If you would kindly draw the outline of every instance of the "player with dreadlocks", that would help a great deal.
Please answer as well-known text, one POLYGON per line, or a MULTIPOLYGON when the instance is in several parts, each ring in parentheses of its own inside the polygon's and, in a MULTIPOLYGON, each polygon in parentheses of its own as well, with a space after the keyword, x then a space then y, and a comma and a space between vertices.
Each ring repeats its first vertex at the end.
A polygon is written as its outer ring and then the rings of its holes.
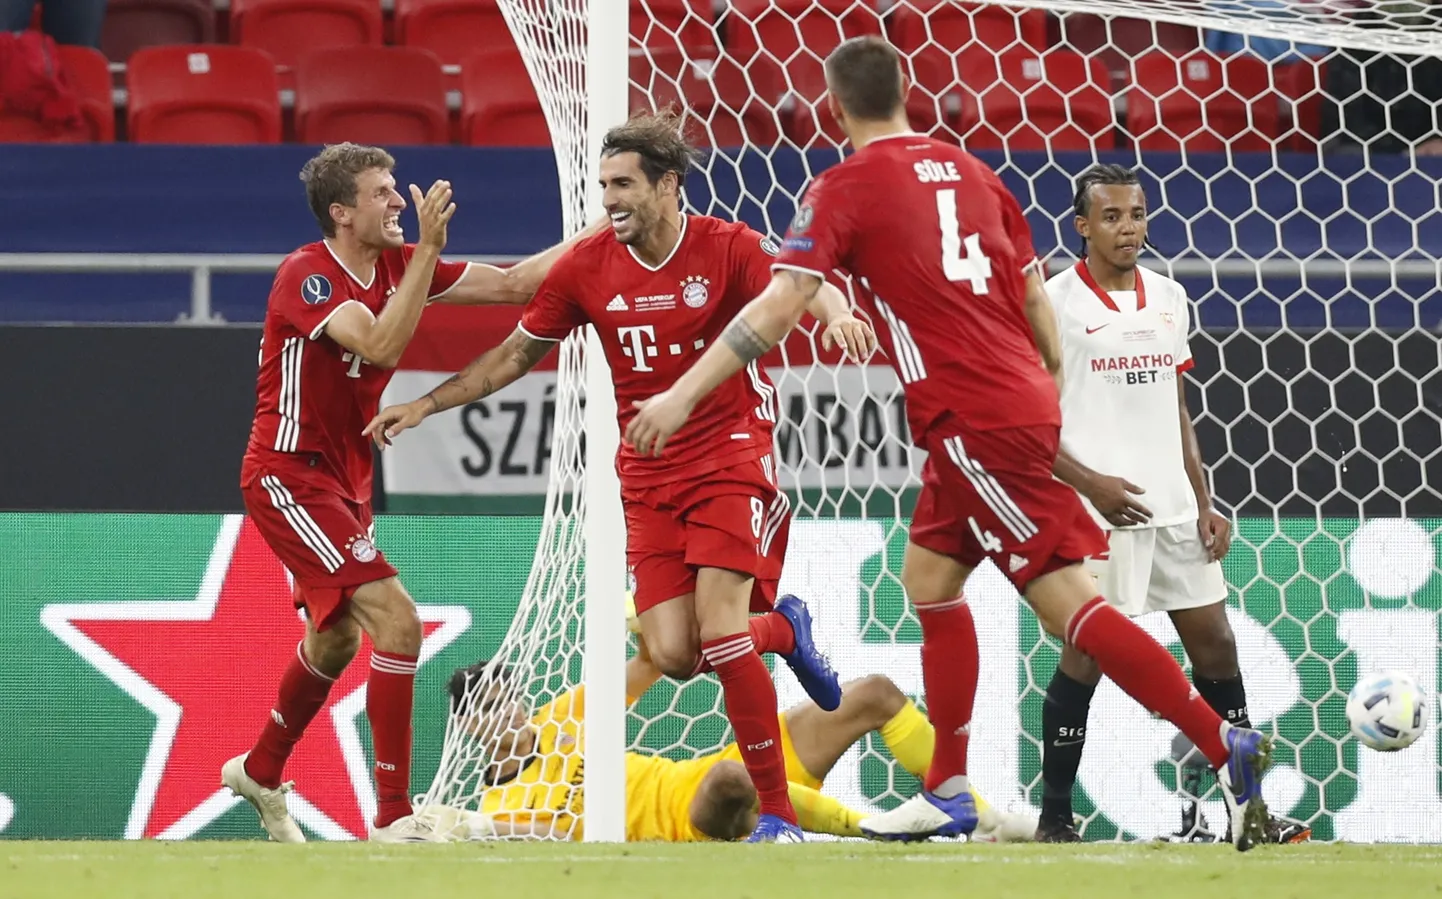
MULTIPOLYGON (((1192 664, 1194 687, 1216 712, 1234 726, 1251 728, 1234 635, 1225 612, 1227 589, 1220 563, 1231 541, 1229 520, 1214 508, 1181 374, 1194 366, 1188 342, 1191 323, 1189 298, 1180 283, 1137 264, 1147 240, 1147 198, 1135 172, 1117 164, 1093 165, 1077 179, 1074 226, 1082 239, 1082 260, 1045 284, 1061 331, 1063 372, 1061 449, 1053 473, 1080 493, 1097 524, 1107 532, 1109 550, 1086 561, 1105 599, 1132 618, 1154 611, 1167 611, 1192 664)), ((1043 713, 1043 805, 1036 839, 1049 842, 1080 841, 1073 822, 1071 796, 1083 749, 1090 701, 1101 674, 1097 664, 1068 643, 1048 688, 1043 713)), ((1306 840, 1309 827, 1273 818, 1267 834, 1275 842, 1306 840)), ((1181 839, 1207 838, 1194 801, 1185 811, 1181 839)), ((1183 785, 1198 790, 1204 765, 1184 765, 1183 785)), ((1178 758, 1195 756, 1186 744, 1178 758)))

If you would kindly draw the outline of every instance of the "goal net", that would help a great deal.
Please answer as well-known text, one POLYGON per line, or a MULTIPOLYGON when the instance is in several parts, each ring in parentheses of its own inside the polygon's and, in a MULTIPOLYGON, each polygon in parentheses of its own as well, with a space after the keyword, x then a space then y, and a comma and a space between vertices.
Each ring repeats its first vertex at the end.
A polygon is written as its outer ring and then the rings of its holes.
MULTIPOLYGON (((821 60, 844 37, 883 33, 904 52, 914 84, 907 106, 915 129, 961 142, 996 168, 1028 213, 1037 247, 1054 273, 1075 262, 1071 180, 1096 159, 1138 166, 1151 204, 1151 266, 1182 281, 1195 305, 1188 395, 1217 504, 1233 516, 1237 535, 1225 564, 1232 621, 1255 724, 1278 734, 1277 762, 1264 787, 1275 812, 1311 823, 1317 839, 1442 841, 1436 726, 1408 751, 1382 756, 1348 738, 1344 697, 1359 674, 1384 666, 1406 669, 1435 695, 1442 583, 1433 579, 1442 520, 1439 352, 1442 167, 1442 28, 1427 3, 1350 0, 1155 0, 1144 4, 1077 0, 996 6, 925 0, 874 3, 828 0, 636 0, 630 3, 629 108, 680 106, 707 159, 686 181, 688 211, 744 220, 765 233, 781 235, 809 178, 841 158, 840 134, 826 107, 821 60)), ((898 382, 884 362, 850 366, 820 352, 812 322, 767 360, 780 403, 776 459, 796 512, 783 586, 812 604, 821 641, 845 679, 884 673, 910 695, 920 696, 919 629, 897 580, 922 454, 909 449, 898 382)), ((564 347, 545 527, 524 602, 496 660, 511 673, 470 696, 485 704, 500 690, 529 712, 580 685, 584 496, 580 346, 564 347)), ((1041 700, 1059 652, 999 573, 984 564, 969 586, 984 658, 971 744, 973 781, 1001 807, 1039 805, 1041 700)), ((1178 828, 1186 778, 1173 756, 1174 731, 1104 683, 1095 701, 1076 802, 1087 839, 1155 838, 1178 828)), ((587 1, 501 0, 553 129, 569 229, 580 227, 590 161, 577 142, 597 95, 620 87, 583 81, 587 1)), ((707 676, 681 686, 664 680, 627 713, 629 748, 683 758, 714 751, 730 739, 716 682, 707 676)), ((476 730, 455 714, 429 801, 474 807, 508 736, 476 730)), ((825 790, 859 809, 891 807, 918 787, 870 737, 849 751, 825 777, 825 790)), ((1226 818, 1209 777, 1201 782, 1201 810, 1217 831, 1226 818)), ((773 666, 783 707, 805 697, 784 666, 773 666)), ((1181 654, 1165 615, 1141 623, 1181 654)))

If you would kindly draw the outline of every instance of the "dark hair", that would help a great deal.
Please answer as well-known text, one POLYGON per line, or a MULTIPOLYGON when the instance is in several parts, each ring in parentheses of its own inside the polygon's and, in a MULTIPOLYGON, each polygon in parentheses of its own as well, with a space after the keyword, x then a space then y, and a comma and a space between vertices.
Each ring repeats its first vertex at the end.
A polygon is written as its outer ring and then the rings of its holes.
POLYGON ((487 686, 499 683, 508 683, 512 677, 511 667, 504 665, 499 666, 488 674, 486 669, 492 662, 483 659, 471 665, 457 668, 450 677, 448 684, 448 691, 450 699, 450 708, 453 713, 459 711, 470 695, 473 699, 480 691, 477 686, 483 684, 487 686))
MULTIPOLYGON (((1096 186, 1141 186, 1140 180, 1135 170, 1119 164, 1098 163, 1085 170, 1077 179, 1073 207, 1075 216, 1085 218, 1089 216, 1091 205, 1091 189, 1096 186)), ((1086 241, 1083 237, 1080 255, 1086 256, 1086 241)), ((1144 239, 1143 245, 1154 250, 1156 248, 1149 241, 1144 239)))
POLYGON ((747 835, 751 812, 756 808, 758 793, 745 768, 737 762, 723 761, 718 763, 704 777, 701 786, 708 800, 698 807, 692 823, 701 833, 715 840, 732 841, 747 835))
POLYGON ((374 168, 392 172, 396 164, 395 160, 385 149, 346 142, 327 146, 305 164, 298 177, 305 184, 307 200, 324 236, 333 237, 337 230, 329 210, 333 203, 354 207, 357 199, 357 176, 374 168))
POLYGON ((828 88, 849 117, 866 121, 885 121, 893 118, 904 103, 900 56, 893 46, 880 37, 868 35, 845 40, 826 58, 825 67, 828 88))
POLYGON ((604 137, 601 149, 602 158, 632 151, 640 157, 640 167, 650 183, 654 184, 669 171, 676 174, 679 186, 691 166, 696 162, 697 152, 686 139, 684 120, 673 110, 668 109, 653 113, 636 113, 625 123, 609 130, 604 137))

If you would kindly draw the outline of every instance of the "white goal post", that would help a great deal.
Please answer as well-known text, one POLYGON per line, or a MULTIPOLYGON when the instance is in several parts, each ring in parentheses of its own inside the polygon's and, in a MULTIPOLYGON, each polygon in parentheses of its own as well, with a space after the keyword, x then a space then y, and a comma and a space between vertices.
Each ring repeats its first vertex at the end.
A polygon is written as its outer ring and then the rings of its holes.
MULTIPOLYGON (((909 106, 916 127, 971 147, 999 172, 1019 198, 1053 271, 1073 262, 1072 179, 1096 159, 1137 166, 1151 201, 1153 253, 1143 264, 1178 277, 1195 303, 1191 408, 1218 503, 1234 515, 1237 537, 1226 565, 1233 622, 1255 722, 1279 736, 1277 764, 1265 787, 1276 812, 1311 822, 1319 839, 1442 841, 1437 726, 1406 752, 1381 757, 1348 739, 1342 701, 1358 675, 1376 667, 1403 667, 1436 693, 1442 582, 1436 576, 1442 505, 1442 360, 1434 331, 1442 320, 1442 157, 1442 30, 1434 13, 1409 0, 1054 0, 978 5, 932 0, 499 0, 552 128, 567 234, 600 213, 595 178, 600 135, 632 111, 680 103, 707 159, 686 180, 687 211, 741 219, 779 238, 808 179, 843 156, 817 80, 821 60, 842 37, 882 32, 903 51, 915 82, 909 106), (1430 114, 1436 134, 1413 126, 1430 114)), ((559 700, 585 685, 585 739, 560 738, 584 783, 556 836, 624 840, 624 749, 687 757, 714 751, 729 740, 715 680, 660 684, 629 712, 623 709, 624 530, 612 460, 618 439, 608 372, 590 334, 562 344, 546 511, 534 566, 515 621, 470 700, 492 706, 499 696, 579 737, 580 714, 559 700)), ((768 362, 781 402, 776 458, 797 514, 782 587, 812 604, 820 641, 845 677, 884 673, 910 695, 921 693, 917 627, 898 586, 900 552, 922 457, 908 450, 898 382, 884 365, 840 365, 802 332, 768 362)), ((973 781, 997 805, 1038 805, 1040 700, 1059 652, 1001 577, 984 566, 969 589, 984 655, 972 742, 973 781)), ((1076 804, 1089 839, 1147 839, 1175 828, 1179 805, 1169 726, 1153 721, 1108 684, 1098 690, 1076 804)), ((469 728, 465 711, 452 717, 429 803, 478 808, 506 734, 469 728)), ((863 740, 825 778, 825 791, 859 808, 889 808, 917 787, 876 739, 863 740)), ((789 674, 773 666, 783 707, 804 697, 789 674)), ((1165 618, 1142 623, 1164 643, 1176 638, 1165 618)), ((1214 792, 1201 805, 1215 823, 1222 817, 1214 792)))

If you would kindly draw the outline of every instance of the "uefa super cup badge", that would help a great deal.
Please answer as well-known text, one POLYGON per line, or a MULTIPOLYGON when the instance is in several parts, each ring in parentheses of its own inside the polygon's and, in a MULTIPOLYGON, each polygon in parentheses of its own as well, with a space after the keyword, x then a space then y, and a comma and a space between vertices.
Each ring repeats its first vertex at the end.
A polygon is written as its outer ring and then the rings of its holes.
POLYGON ((1169 312, 1163 312, 1159 314, 1164 325, 1170 329, 1174 328, 1175 326, 1174 314, 1169 312))
POLYGON ((693 308, 699 308, 705 305, 709 297, 709 280, 701 276, 689 276, 682 283, 682 299, 687 306, 693 308))
POLYGON ((348 541, 348 548, 353 557, 357 561, 364 564, 373 561, 379 553, 372 541, 363 536, 357 536, 348 541))

